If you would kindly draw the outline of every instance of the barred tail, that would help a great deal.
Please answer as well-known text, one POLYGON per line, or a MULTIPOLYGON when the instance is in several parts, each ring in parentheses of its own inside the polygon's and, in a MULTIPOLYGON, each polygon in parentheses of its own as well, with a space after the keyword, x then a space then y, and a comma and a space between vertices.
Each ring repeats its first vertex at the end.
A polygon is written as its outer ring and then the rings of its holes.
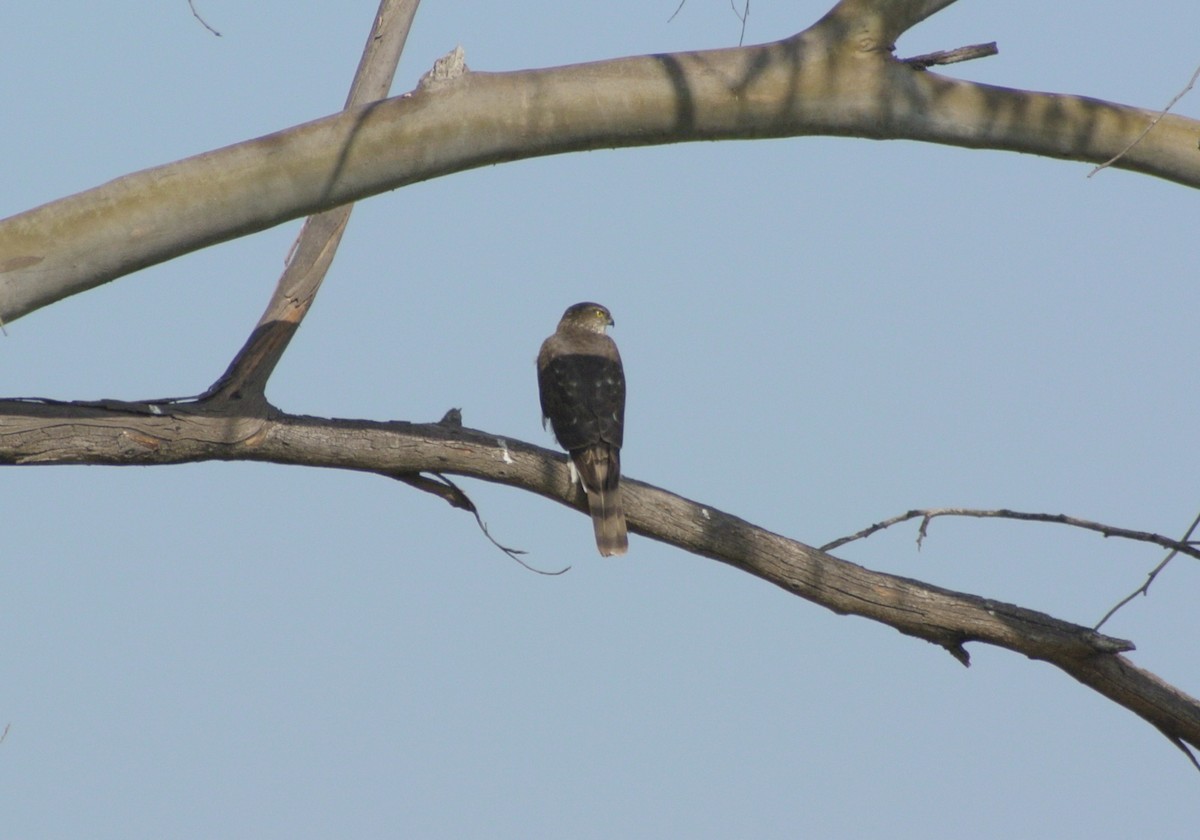
POLYGON ((587 494, 597 547, 602 556, 624 555, 628 548, 626 521, 621 503, 620 486, 587 494))

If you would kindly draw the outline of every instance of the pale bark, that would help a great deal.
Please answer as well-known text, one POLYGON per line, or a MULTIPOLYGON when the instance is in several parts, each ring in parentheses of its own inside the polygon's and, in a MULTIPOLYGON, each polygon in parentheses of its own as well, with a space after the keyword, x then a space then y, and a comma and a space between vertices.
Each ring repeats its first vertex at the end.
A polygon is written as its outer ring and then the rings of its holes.
MULTIPOLYGON (((145 170, 0 221, 0 318, 7 323, 57 300, 184 253, 412 183, 484 165, 570 151, 703 140, 821 135, 917 140, 978 148, 1003 149, 1100 164, 1124 150, 1156 115, 1153 111, 1078 96, 1022 91, 967 82, 915 69, 896 60, 890 49, 899 33, 948 2, 846 0, 807 30, 777 43, 732 49, 643 56, 555 68, 502 73, 467 72, 420 87, 413 92, 177 162, 145 170)), ((1168 114, 1114 165, 1200 187, 1200 122, 1168 114)))

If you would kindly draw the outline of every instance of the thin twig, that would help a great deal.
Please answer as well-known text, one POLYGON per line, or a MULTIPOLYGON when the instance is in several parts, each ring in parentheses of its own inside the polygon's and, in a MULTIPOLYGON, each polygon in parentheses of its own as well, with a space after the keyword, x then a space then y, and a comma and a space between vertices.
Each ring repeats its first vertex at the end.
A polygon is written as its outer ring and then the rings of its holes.
POLYGON ((189 7, 194 17, 209 31, 217 37, 221 37, 221 33, 206 22, 203 17, 200 16, 195 7, 193 0, 188 0, 189 7))
POLYGON ((1123 149, 1110 159, 1098 165, 1088 173, 1087 177, 1090 178, 1102 170, 1112 165, 1131 150, 1135 146, 1155 127, 1177 102, 1193 88, 1200 76, 1200 66, 1198 66, 1185 87, 1154 117, 1140 134, 1123 149))
POLYGON ((1184 743, 1178 736, 1163 732, 1160 728, 1160 732, 1173 744, 1185 754, 1197 771, 1200 771, 1200 761, 1198 761, 1196 756, 1186 743, 1184 743))
MULTIPOLYGON (((734 0, 730 0, 730 4, 734 14, 741 22, 741 30, 738 47, 743 46, 747 20, 749 11, 749 0, 745 0, 743 10, 739 13, 736 7, 734 0)), ((668 19, 668 23, 672 22, 686 4, 687 0, 680 0, 679 4, 668 19)))
POLYGON ((527 570, 544 576, 557 576, 569 571, 572 566, 567 566, 557 571, 548 571, 537 568, 527 563, 518 556, 528 553, 523 550, 509 547, 502 544, 493 537, 472 500, 451 480, 441 473, 431 473, 437 480, 420 473, 397 473, 388 473, 389 477, 436 496, 446 501, 453 507, 469 511, 474 516, 479 528, 491 543, 527 570))
POLYGON ((901 63, 906 64, 918 70, 925 70, 932 66, 950 64, 999 54, 996 42, 988 42, 920 55, 905 59, 901 59, 901 63))
POLYGON ((444 476, 438 475, 438 481, 421 473, 396 472, 388 473, 389 477, 442 499, 452 507, 473 513, 477 513, 476 507, 466 494, 446 480, 444 476))
POLYGON ((743 46, 749 10, 750 0, 745 0, 743 11, 739 14, 734 4, 734 0, 730 0, 730 4, 734 14, 741 22, 741 29, 738 46, 743 46))
POLYGON ((1186 541, 1178 541, 1160 534, 1123 528, 1060 514, 1031 513, 1014 511, 1006 509, 986 510, 959 508, 911 510, 903 514, 875 524, 854 534, 840 538, 821 547, 822 551, 830 551, 853 541, 865 538, 898 523, 918 518, 923 520, 918 532, 918 547, 923 542, 930 522, 933 518, 943 516, 962 516, 980 518, 1000 518, 1061 524, 1098 532, 1107 537, 1118 537, 1150 543, 1200 559, 1200 548, 1186 541))
MULTIPOLYGON (((1180 547, 1173 547, 1162 561, 1148 574, 1147 578, 1143 584, 1112 607, 1096 625, 1094 629, 1098 630, 1103 625, 1119 610, 1139 595, 1148 595, 1149 588, 1157 576, 1180 551, 1180 547)), ((1191 546, 1191 537, 1200 524, 1200 512, 1196 517, 1180 542, 1184 546, 1191 546)))

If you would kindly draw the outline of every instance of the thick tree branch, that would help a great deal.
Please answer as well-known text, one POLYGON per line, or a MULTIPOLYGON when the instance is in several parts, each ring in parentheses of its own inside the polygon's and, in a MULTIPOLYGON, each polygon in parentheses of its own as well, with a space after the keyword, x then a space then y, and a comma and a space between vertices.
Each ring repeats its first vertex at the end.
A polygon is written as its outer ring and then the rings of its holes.
POLYGON ((947 4, 939 1, 846 0, 810 29, 781 42, 743 48, 634 57, 574 66, 506 73, 467 72, 452 80, 263 137, 141 172, 0 221, 0 320, 8 322, 57 300, 181 254, 398 187, 483 165, 572 151, 705 140, 822 135, 918 140, 977 148, 1001 149, 1100 163, 1126 150, 1114 165, 1196 187, 1200 186, 1200 122, 1168 114, 1138 143, 1129 147, 1157 113, 1083 97, 1013 90, 957 80, 907 66, 890 55, 891 42, 901 30, 947 4))
MULTIPOLYGON (((336 420, 282 414, 272 409, 265 415, 231 415, 210 411, 206 406, 147 403, 75 404, 28 400, 0 400, 0 464, 82 464, 145 465, 217 460, 242 460, 347 469, 391 476, 446 473, 473 477, 522 489, 583 511, 586 503, 570 479, 564 456, 529 444, 445 422, 425 424, 336 420)), ((1200 747, 1200 702, 1121 657, 1133 644, 1028 609, 866 569, 707 506, 632 479, 623 479, 628 520, 631 531, 737 567, 835 612, 863 616, 943 647, 966 664, 966 642, 984 642, 1054 664, 1077 680, 1149 721, 1175 742, 1200 747)))

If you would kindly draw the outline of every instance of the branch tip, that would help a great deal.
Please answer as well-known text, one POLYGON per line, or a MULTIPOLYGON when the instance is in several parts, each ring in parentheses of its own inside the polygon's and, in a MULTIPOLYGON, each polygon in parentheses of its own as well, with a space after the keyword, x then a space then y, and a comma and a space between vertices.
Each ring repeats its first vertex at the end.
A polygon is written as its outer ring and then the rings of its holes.
POLYGON ((997 42, 988 42, 920 55, 905 59, 900 59, 901 63, 906 64, 918 71, 923 71, 933 66, 951 64, 990 56, 998 54, 997 42))
POLYGON ((485 537, 497 548, 528 571, 545 576, 558 576, 570 570, 571 565, 555 571, 539 569, 522 560, 520 556, 526 554, 526 551, 503 545, 491 535, 476 506, 466 493, 444 474, 435 472, 431 474, 433 478, 420 473, 390 472, 382 474, 440 498, 455 508, 466 510, 472 514, 485 537))
POLYGON ((192 14, 204 27, 216 37, 222 37, 220 32, 211 26, 198 12, 194 4, 194 0, 188 0, 188 4, 192 14))
POLYGON ((1149 589, 1156 578, 1179 552, 1185 553, 1197 556, 1193 551, 1196 545, 1191 539, 1192 535, 1200 524, 1200 513, 1198 513, 1189 527, 1183 538, 1170 547, 1171 549, 1164 559, 1149 573, 1142 585, 1122 599, 1107 612, 1093 628, 1098 631, 1112 616, 1139 595, 1148 596, 1149 589))
POLYGON ((969 668, 971 664, 970 659, 970 655, 961 642, 956 643, 947 643, 942 645, 950 654, 953 657, 965 667, 969 668))

